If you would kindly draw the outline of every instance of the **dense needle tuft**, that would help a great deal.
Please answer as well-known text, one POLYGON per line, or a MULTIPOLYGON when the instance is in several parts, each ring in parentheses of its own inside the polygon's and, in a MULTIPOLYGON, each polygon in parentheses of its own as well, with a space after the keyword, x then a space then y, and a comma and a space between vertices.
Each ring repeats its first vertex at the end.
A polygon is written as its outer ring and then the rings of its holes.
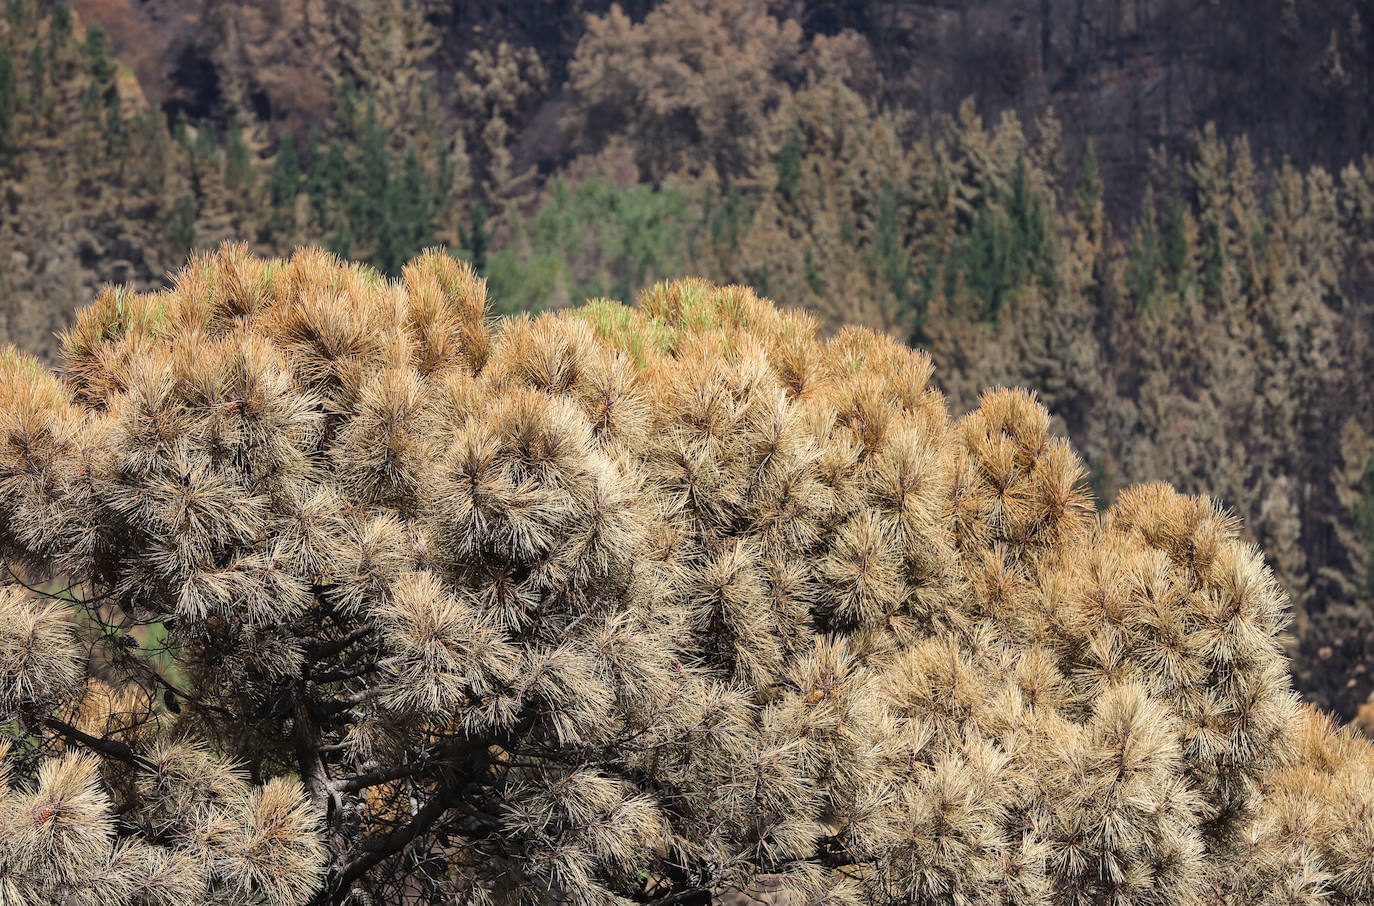
POLYGON ((425 252, 394 282, 315 250, 268 262, 230 245, 193 259, 163 294, 106 289, 68 331, 61 377, 8 350, 0 360, 0 702, 0 820, 0 903, 132 906, 423 904, 522 906, 702 903, 728 893, 831 906, 1264 906, 1374 902, 1374 757, 1368 744, 1295 701, 1280 643, 1288 604, 1263 560, 1221 505, 1155 484, 1129 489, 1097 516, 1080 461, 1030 392, 996 388, 961 418, 948 413, 927 356, 857 327, 823 339, 811 317, 779 310, 747 289, 688 280, 654 286, 631 307, 600 299, 574 311, 489 322, 483 281, 447 253, 425 252))

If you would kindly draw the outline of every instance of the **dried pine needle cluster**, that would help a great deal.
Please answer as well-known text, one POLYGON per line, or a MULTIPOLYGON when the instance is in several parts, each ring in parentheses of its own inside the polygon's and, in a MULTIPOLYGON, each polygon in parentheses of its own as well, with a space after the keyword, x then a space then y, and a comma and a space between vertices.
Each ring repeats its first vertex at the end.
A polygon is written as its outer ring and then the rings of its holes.
POLYGON ((689 281, 656 287, 634 309, 606 301, 542 318, 486 322, 483 283, 445 254, 426 253, 395 283, 316 251, 268 262, 231 247, 193 260, 166 294, 106 291, 70 330, 60 379, 13 353, 0 354, 0 544, 10 580, 0 594, 0 714, 13 741, 0 776, 0 903, 11 904, 701 904, 734 890, 793 903, 1095 905, 1374 903, 1374 760, 1370 746, 1294 700, 1278 642, 1286 605, 1260 556, 1218 506, 1156 486, 1135 487, 1097 517, 1078 461, 1029 394, 998 389, 963 419, 950 420, 926 356, 856 328, 822 341, 807 315, 780 312, 745 289, 689 281))

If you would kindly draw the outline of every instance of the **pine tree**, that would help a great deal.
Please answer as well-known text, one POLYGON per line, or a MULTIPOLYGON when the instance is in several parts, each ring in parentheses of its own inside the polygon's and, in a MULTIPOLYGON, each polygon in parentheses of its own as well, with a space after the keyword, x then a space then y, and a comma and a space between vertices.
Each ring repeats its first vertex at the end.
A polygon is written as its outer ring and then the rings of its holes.
POLYGON ((124 167, 130 151, 132 135, 128 124, 125 119, 122 102, 117 94, 113 94, 105 106, 104 133, 107 147, 110 152, 119 162, 119 177, 122 181, 124 167))
POLYGON ((172 123, 172 142, 185 156, 185 168, 188 177, 191 181, 191 192, 197 198, 201 197, 201 170, 196 152, 195 144, 191 139, 190 127, 185 120, 185 110, 177 110, 176 119, 172 123))
POLYGON ((73 30, 73 20, 71 8, 64 0, 58 0, 53 4, 48 24, 48 45, 47 56, 56 66, 62 52, 67 46, 71 39, 73 30))
POLYGON ((327 184, 324 155, 325 150, 321 143, 322 137, 319 126, 312 126, 307 138, 305 153, 304 182, 302 188, 310 199, 316 218, 322 216, 323 207, 327 196, 327 184))
POLYGON ((379 120, 375 98, 369 98, 366 113, 360 127, 358 141, 358 183, 351 187, 350 222, 355 235, 365 235, 375 243, 389 242, 391 206, 388 201, 393 198, 389 136, 379 120))
POLYGON ((913 322, 918 322, 922 313, 914 311, 911 266, 897 208, 897 195, 891 184, 885 186, 880 194, 873 249, 876 270, 880 273, 900 311, 913 313, 913 322))
MULTIPOLYGON (((1198 284, 1204 302, 1215 311, 1225 309, 1235 302, 1240 289, 1237 262, 1234 255, 1238 242, 1232 220, 1235 197, 1232 181, 1237 163, 1229 143, 1219 137, 1213 125, 1209 125, 1193 138, 1197 152, 1188 167, 1188 177, 1197 197, 1198 218, 1197 261, 1198 284)), ((1248 151, 1243 158, 1248 163, 1248 151)))
MULTIPOLYGON (((595 154, 614 141, 626 141, 634 150, 643 179, 656 184, 678 170, 699 172, 707 166, 728 180, 761 165, 772 167, 772 156, 761 154, 750 137, 765 133, 768 114, 789 94, 786 76, 798 68, 803 32, 796 21, 776 17, 763 0, 724 3, 717 0, 668 0, 652 8, 636 23, 617 5, 603 15, 590 16, 568 69, 569 106, 561 126, 575 151, 595 154)), ((499 54, 485 54, 485 68, 514 69, 513 61, 502 64, 499 54)))
POLYGON ((35 42, 30 49, 27 62, 29 106, 36 113, 41 114, 45 106, 45 100, 48 84, 48 73, 47 60, 42 43, 35 42))
POLYGON ((172 138, 175 143, 185 151, 190 152, 190 135, 186 115, 184 109, 179 109, 172 127, 172 138))
POLYGON ((707 216, 712 241, 717 246, 734 246, 738 242, 741 225, 743 200, 740 192, 732 187, 725 192, 719 203, 719 207, 712 211, 713 195, 708 199, 707 216))
POLYGON ((341 79, 337 86, 335 98, 335 119, 342 134, 350 138, 356 137, 359 126, 357 115, 357 91, 352 81, 348 79, 341 79))
POLYGON ((272 206, 279 208, 292 206, 301 187, 301 175, 299 162, 295 149, 294 136, 288 131, 281 138, 269 180, 269 195, 272 206))
POLYGON ((1018 286, 1021 273, 1020 249, 1016 245, 1014 226, 1002 207, 984 196, 975 203, 968 232, 956 240, 945 263, 946 282, 945 295, 951 299, 966 299, 964 315, 974 321, 995 321, 1010 292, 1018 286))
POLYGON ((1369 565, 1374 563, 1374 455, 1371 455, 1369 462, 1365 468, 1361 485, 1361 500, 1355 512, 1355 528, 1364 547, 1366 570, 1361 591, 1362 603, 1374 610, 1374 566, 1369 565))
POLYGON ((1130 293, 1142 313, 1148 316, 1153 315, 1156 309, 1156 299, 1161 290, 1161 271, 1164 267, 1165 253, 1161 246, 1158 225, 1155 196, 1152 188, 1147 188, 1142 204, 1142 213, 1130 240, 1126 266, 1126 277, 1130 293))
POLYGON ((460 229, 461 246, 465 256, 479 273, 486 270, 487 256, 491 243, 492 235, 487 208, 483 200, 478 197, 471 207, 467 225, 460 229))
POLYGON ((327 244, 329 251, 336 255, 343 257, 351 254, 355 241, 348 217, 339 217, 333 231, 330 235, 327 244))
POLYGON ((14 122, 18 105, 18 86, 15 76, 12 58, 7 47, 0 44, 0 163, 12 157, 15 151, 14 122))
POLYGON ((224 177, 226 188, 237 195, 241 201, 252 194, 256 181, 256 170, 253 159, 253 153, 245 140, 237 119, 232 119, 228 127, 225 154, 224 177))
POLYGON ((110 45, 107 31, 100 25, 93 23, 88 26, 84 47, 90 90, 102 96, 112 82, 114 71, 114 65, 110 59, 110 45))
POLYGON ((164 236, 167 245, 173 254, 181 258, 188 256, 195 246, 197 213, 194 194, 186 194, 179 198, 169 220, 164 236))
POLYGON ((200 128, 193 137, 189 130, 184 111, 180 111, 173 127, 173 139, 186 158, 186 169, 195 199, 202 199, 205 194, 204 180, 217 152, 209 128, 200 128))
POLYGON ((409 147, 403 160, 402 173, 396 196, 397 223, 405 239, 405 247, 398 266, 418 254, 425 247, 433 244, 431 225, 433 202, 427 176, 421 166, 417 152, 413 147, 409 147))
POLYGON ((1081 171, 1075 197, 1080 219, 1086 228, 1089 241, 1095 245, 1100 244, 1104 223, 1104 216, 1102 208, 1103 191, 1094 144, 1089 139, 1081 164, 1081 171))
POLYGON ((804 149, 799 129, 794 127, 778 153, 776 164, 777 178, 777 188, 785 201, 791 201, 795 198, 800 178, 800 166, 804 149))
POLYGON ((27 0, 6 0, 5 7, 5 18, 10 27, 15 30, 25 29, 30 22, 31 14, 27 0))
POLYGON ((1374 811, 1374 747, 1293 698, 1281 641, 1288 602, 1260 554, 1221 505, 1159 484, 1131 486, 1096 517, 1081 462, 1028 391, 989 390, 967 416, 951 417, 927 356, 860 327, 824 336, 813 317, 779 309, 744 288, 689 280, 654 285, 633 308, 603 299, 561 313, 488 322, 483 281, 449 255, 432 251, 407 264, 397 282, 313 250, 268 262, 231 245, 196 257, 162 293, 107 288, 65 334, 62 377, 11 351, 0 353, 0 548, 12 573, 0 596, 0 882, 7 901, 141 906, 411 904, 682 903, 773 894, 828 906, 1365 903, 1374 895, 1369 817, 1374 811), (164 661, 153 660, 139 640, 156 625, 164 661))
POLYGON ((461 129, 448 141, 436 138, 433 156, 435 163, 434 196, 434 221, 437 240, 443 244, 454 246, 465 246, 466 219, 470 216, 471 204, 468 197, 473 194, 471 164, 461 129))
POLYGON ((1018 151, 1012 175, 1010 196, 1007 201, 1007 210, 1014 229, 1014 256, 1017 283, 1025 283, 1034 280, 1046 288, 1053 287, 1055 265, 1052 247, 1053 238, 1042 198, 1031 184, 1031 176, 1024 149, 1018 151))
POLYGON ((296 232, 295 209, 296 198, 302 184, 299 161, 296 152, 293 134, 288 131, 281 138, 268 181, 268 199, 272 209, 268 219, 268 231, 279 240, 288 239, 296 232))
MULTIPOLYGON (((310 160, 310 172, 307 182, 307 190, 310 194, 314 214, 321 227, 339 237, 351 214, 351 205, 349 163, 347 152, 342 141, 336 138, 310 160)), ((351 238, 345 245, 332 239, 330 247, 336 254, 345 254, 345 249, 351 249, 351 238)))
POLYGON ((312 167, 312 178, 320 194, 319 203, 330 201, 342 203, 348 196, 349 180, 349 163, 346 148, 341 140, 335 138, 329 144, 318 161, 318 168, 312 167))
POLYGON ((1173 185, 1165 204, 1165 226, 1163 251, 1166 273, 1170 278, 1173 290, 1181 296, 1193 286, 1195 278, 1194 254, 1190 237, 1192 224, 1179 188, 1177 171, 1174 172, 1173 185))

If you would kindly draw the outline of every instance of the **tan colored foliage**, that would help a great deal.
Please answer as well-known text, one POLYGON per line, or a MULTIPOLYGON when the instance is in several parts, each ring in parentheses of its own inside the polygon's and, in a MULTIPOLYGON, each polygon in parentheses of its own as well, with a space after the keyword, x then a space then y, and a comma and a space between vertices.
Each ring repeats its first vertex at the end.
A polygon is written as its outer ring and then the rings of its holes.
POLYGON ((513 156, 508 146, 511 142, 513 123, 524 114, 530 99, 543 91, 548 76, 537 55, 531 48, 516 48, 503 41, 492 50, 478 49, 468 55, 466 68, 456 77, 455 86, 459 107, 473 133, 469 140, 483 148, 489 196, 495 199, 508 200, 522 177, 527 181, 529 175, 513 172, 513 156))
MULTIPOLYGON (((1083 454, 1103 503, 1131 481, 1165 477, 1185 492, 1209 491, 1237 511, 1296 604, 1297 684, 1308 698, 1349 717, 1370 692, 1370 533, 1360 529, 1374 400, 1367 391, 1373 166, 1367 158, 1329 172, 1268 165, 1291 128, 1298 160, 1310 160, 1310 122, 1354 123, 1361 82, 1332 81, 1308 116, 1248 120, 1229 105, 1205 105, 1221 122, 1172 160, 1133 149, 1131 159, 1160 158, 1142 199, 1124 175, 1123 145, 1173 90, 1169 130, 1184 130, 1205 89, 1182 91, 1180 77, 1229 40, 1226 36, 1150 93, 1146 107, 1097 104, 1092 118, 1068 106, 1068 154, 1052 116, 1024 126, 1009 114, 986 124, 971 101, 945 119, 937 83, 951 75, 945 63, 905 67, 892 55, 947 42, 961 53, 992 35, 991 8, 965 15, 936 3, 925 20, 900 4, 871 9, 820 4, 667 3, 639 21, 599 15, 582 56, 595 73, 585 96, 544 82, 566 62, 583 6, 548 7, 496 28, 435 1, 198 5, 78 3, 98 19, 117 5, 113 41, 123 54, 153 20, 165 31, 224 38, 162 59, 189 68, 214 64, 224 112, 201 119, 209 100, 196 101, 184 141, 171 141, 162 114, 192 99, 165 96, 115 63, 111 84, 95 84, 80 17, 70 38, 50 41, 54 3, 9 3, 2 43, 17 78, 13 169, 0 222, 0 336, 48 358, 76 300, 90 297, 101 280, 155 287, 190 247, 243 236, 261 253, 320 243, 395 271, 409 254, 436 240, 461 249, 490 279, 498 308, 558 306, 605 294, 626 298, 658 278, 690 273, 741 284, 822 316, 825 331, 856 322, 924 345, 956 413, 971 408, 987 385, 1034 386, 1083 454), (577 111, 600 91, 608 104, 643 95, 609 137, 588 126, 580 159, 552 134, 565 99, 577 111), (1049 238, 1032 269, 1002 266, 1021 251, 1015 181, 1020 159, 1049 238), (1097 201, 1080 204, 1077 129, 1120 133, 1098 145, 1114 217, 1097 201), (289 125, 298 151, 281 200, 270 186, 271 151, 289 125), (229 152, 210 135, 244 135, 252 178, 231 186, 229 152), (628 189, 640 178, 639 160, 664 191, 641 185, 622 193, 556 182, 598 173, 628 189), (336 89, 340 103, 313 154, 293 109, 326 118, 336 89), (523 47, 532 20, 565 38, 562 50, 523 47), (375 99, 382 140, 360 147, 368 98, 375 99), (865 32, 800 38, 802 30, 853 23, 865 32), (593 199, 543 218, 563 195, 593 199), (223 118, 269 105, 268 122, 223 118), (1161 263, 1161 245, 1178 240, 1177 257, 1161 263), (1256 145, 1235 140, 1237 117, 1256 145), (336 137, 344 146, 337 167, 328 154, 336 137), (342 89, 355 86, 350 116, 342 89)), ((1284 38, 1324 65, 1278 81, 1303 98, 1357 61, 1361 29, 1345 0, 1284 19, 1284 38)), ((1050 56, 1063 66, 1069 26, 1100 37, 1118 26, 1137 59, 1109 79, 1047 79, 1111 91, 1179 54, 1154 55, 1163 13, 1129 25, 1089 3, 1083 16, 1055 18, 1050 56)), ((1326 128, 1322 148, 1336 162, 1348 142, 1326 128)), ((142 77, 152 62, 142 46, 124 58, 142 77)), ((1014 59, 1028 49, 1014 41, 1003 49, 1014 59)))
POLYGON ((126 680, 163 691, 154 725, 134 737, 55 714, 86 668, 64 613, 21 587, 4 590, 0 653, 18 667, 0 701, 27 741, 64 740, 88 752, 53 760, 11 752, 0 812, 0 884, 13 902, 219 903, 665 903, 762 886, 818 904, 1361 904, 1370 898, 1371 746, 1295 703, 1279 641, 1287 599, 1256 550, 1217 504, 1156 484, 1130 488, 1098 518, 1077 457, 1030 393, 993 389, 967 417, 950 418, 927 356, 867 330, 850 327, 823 341, 811 316, 779 310, 747 289, 688 280, 654 287, 632 309, 607 300, 555 315, 487 323, 482 281, 441 252, 412 261, 397 284, 316 251, 267 262, 231 246, 193 260, 166 294, 105 293, 68 334, 62 380, 9 353, 0 362, 0 539, 20 576, 70 575, 69 604, 90 619, 118 610, 93 644, 126 680), (125 656, 124 625, 164 624, 175 674, 125 656))
POLYGON ((787 94, 787 80, 800 63, 801 29, 794 21, 774 19, 763 0, 729 3, 712 0, 670 0, 649 12, 641 23, 635 23, 615 4, 606 15, 589 17, 586 34, 569 66, 569 86, 577 98, 563 124, 574 148, 595 152, 615 137, 627 137, 642 154, 639 162, 643 178, 655 181, 682 168, 707 147, 717 171, 740 172, 757 158, 754 137, 764 131, 767 116, 787 94))

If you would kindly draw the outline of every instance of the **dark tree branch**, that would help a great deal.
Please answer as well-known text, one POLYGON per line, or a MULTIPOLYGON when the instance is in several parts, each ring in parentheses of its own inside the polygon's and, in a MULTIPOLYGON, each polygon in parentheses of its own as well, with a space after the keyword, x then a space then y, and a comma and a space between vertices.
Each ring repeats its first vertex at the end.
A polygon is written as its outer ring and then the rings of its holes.
POLYGON ((10 564, 6 563, 5 570, 10 580, 34 594, 49 600, 56 601, 67 605, 74 604, 87 608, 111 596, 112 590, 92 597, 78 597, 72 592, 76 585, 70 584, 58 592, 49 591, 28 582, 16 573, 10 564))
POLYGON ((414 775, 433 768, 438 762, 434 761, 418 761, 349 776, 330 781, 329 788, 340 793, 351 793, 414 775))
POLYGON ((322 699, 317 705, 318 709, 326 715, 330 715, 349 710, 356 706, 380 695, 381 691, 374 687, 339 698, 322 699))
POLYGON ((211 711, 230 718, 236 718, 235 712, 221 706, 204 701, 182 690, 169 679, 154 665, 139 655, 119 649, 119 657, 110 659, 112 663, 127 664, 150 679, 154 683, 163 687, 170 693, 196 707, 211 711))
POLYGON ((298 693, 304 690, 298 690, 293 725, 298 765, 302 781, 313 805, 324 816, 327 824, 332 824, 339 819, 340 796, 330 788, 327 769, 320 751, 321 738, 308 701, 298 693))
POLYGON ((694 886, 660 898, 648 901, 647 906, 671 906, 697 898, 706 897, 708 903, 710 891, 705 887, 694 886))
POLYGON ((106 738, 98 738, 90 735, 55 718, 45 718, 42 724, 67 740, 135 767, 147 769, 155 769, 153 763, 134 752, 129 746, 117 740, 106 738))
POLYGON ((326 641, 316 640, 306 646, 306 656, 309 661, 316 662, 337 654, 375 631, 375 625, 368 623, 359 626, 340 638, 326 641))
POLYGON ((408 824, 398 827, 382 839, 365 841, 361 846, 363 852, 341 869, 316 898, 314 902, 321 905, 330 903, 336 893, 347 891, 351 886, 372 868, 403 850, 417 837, 429 829, 452 805, 453 789, 446 788, 440 790, 433 799, 422 808, 408 824))

